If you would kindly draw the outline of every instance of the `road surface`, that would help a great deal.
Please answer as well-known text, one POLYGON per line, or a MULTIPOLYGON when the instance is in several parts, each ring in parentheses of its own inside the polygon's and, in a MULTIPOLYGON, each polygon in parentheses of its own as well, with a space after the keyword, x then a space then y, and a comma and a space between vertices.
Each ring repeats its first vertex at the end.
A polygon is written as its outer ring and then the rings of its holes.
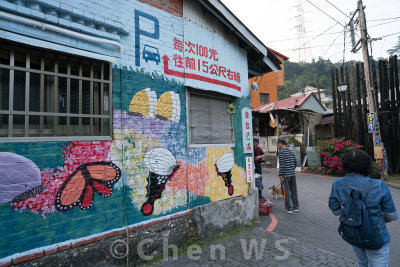
MULTIPOLYGON (((289 214, 282 211, 284 203, 283 198, 271 199, 274 204, 272 212, 277 221, 276 227, 272 231, 282 235, 292 237, 300 241, 346 257, 355 257, 351 246, 341 239, 337 231, 338 224, 338 217, 334 216, 328 207, 328 200, 332 183, 336 178, 303 174, 297 174, 297 183, 299 199, 300 211, 293 214, 289 214)), ((400 258, 400 219, 387 225, 391 238, 390 266, 399 266, 400 258)), ((279 184, 278 171, 271 169, 263 169, 263 182, 264 188, 263 193, 264 197, 268 197, 268 186, 272 184, 279 184)), ((390 188, 391 193, 398 211, 400 210, 400 189, 390 188)), ((262 225, 265 229, 273 227, 272 221, 270 216, 260 216, 262 225)))

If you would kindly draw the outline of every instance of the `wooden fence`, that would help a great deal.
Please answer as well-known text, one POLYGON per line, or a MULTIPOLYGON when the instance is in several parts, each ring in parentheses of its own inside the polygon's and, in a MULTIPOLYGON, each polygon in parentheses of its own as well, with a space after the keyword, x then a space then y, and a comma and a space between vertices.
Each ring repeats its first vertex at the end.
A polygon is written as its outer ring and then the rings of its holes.
MULTIPOLYGON (((367 91, 366 86, 363 63, 352 63, 346 66, 331 70, 332 90, 334 118, 334 127, 335 137, 345 137, 343 100, 346 102, 347 126, 347 137, 357 142, 372 156, 374 155, 373 148, 373 135, 368 133, 367 115, 368 111, 367 91), (343 82, 347 82, 349 86, 342 100, 343 95, 338 92, 338 85, 343 82)), ((377 66, 374 60, 371 65, 372 79, 374 90, 373 94, 376 100, 381 132, 381 138, 387 153, 389 168, 389 173, 400 173, 400 100, 399 73, 397 56, 393 56, 386 60, 379 60, 377 66)))

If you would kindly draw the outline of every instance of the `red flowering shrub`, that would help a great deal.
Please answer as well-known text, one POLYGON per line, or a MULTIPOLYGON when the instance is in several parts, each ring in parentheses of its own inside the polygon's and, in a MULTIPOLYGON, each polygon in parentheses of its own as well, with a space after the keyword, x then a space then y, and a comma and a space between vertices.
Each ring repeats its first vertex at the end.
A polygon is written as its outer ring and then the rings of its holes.
POLYGON ((350 140, 345 141, 342 139, 331 139, 329 140, 319 140, 317 144, 319 151, 319 157, 321 157, 322 164, 326 169, 326 174, 333 175, 344 175, 342 161, 341 159, 346 151, 355 148, 360 148, 360 145, 350 140))

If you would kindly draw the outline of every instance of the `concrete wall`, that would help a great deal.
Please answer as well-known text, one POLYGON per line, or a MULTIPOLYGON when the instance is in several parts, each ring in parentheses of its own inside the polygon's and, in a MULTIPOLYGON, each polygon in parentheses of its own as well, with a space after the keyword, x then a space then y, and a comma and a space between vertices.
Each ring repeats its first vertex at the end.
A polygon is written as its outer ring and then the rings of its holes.
MULTIPOLYGON (((136 1, 114 0, 100 1, 92 0, 62 1, 54 0, 22 1, 10 1, 0 0, 0 10, 20 16, 45 22, 66 29, 116 41, 123 47, 120 51, 116 45, 89 41, 2 18, 0 20, 0 36, 5 39, 46 49, 112 62, 113 112, 113 136, 100 141, 86 140, 55 142, 42 141, 38 142, 0 142, 0 155, 8 160, 7 167, 0 167, 0 174, 12 169, 17 173, 25 173, 47 189, 21 201, 12 201, 11 191, 1 191, 0 216, 0 263, 22 262, 58 252, 68 256, 81 255, 89 262, 100 262, 112 256, 87 256, 86 252, 92 249, 106 253, 108 244, 100 241, 122 233, 127 225, 135 237, 137 227, 157 224, 159 219, 184 213, 195 207, 210 203, 217 203, 214 216, 208 211, 196 211, 196 221, 200 236, 205 235, 202 227, 221 230, 248 222, 256 215, 254 198, 238 200, 234 197, 249 195, 246 181, 241 124, 241 109, 250 105, 247 84, 247 62, 241 62, 241 81, 220 76, 212 79, 238 86, 241 92, 238 98, 238 89, 221 91, 220 83, 215 90, 232 96, 237 112, 231 117, 235 127, 235 146, 211 147, 189 147, 187 141, 187 98, 185 86, 190 78, 166 71, 164 56, 185 55, 177 47, 176 40, 183 40, 184 30, 183 4, 180 0, 167 1, 161 0, 136 1), (70 190, 80 190, 69 182, 83 167, 91 171, 96 170, 99 179, 108 179, 111 184, 104 194, 93 192, 91 205, 85 210, 78 201, 63 209, 59 195, 70 190), (166 157, 176 170, 168 179, 164 187, 153 200, 149 196, 150 167, 143 162, 149 150, 154 152, 153 156, 163 161, 166 157), (234 192, 229 192, 222 178, 215 170, 215 163, 226 153, 231 153, 235 161, 231 170, 234 192), (159 60, 144 60, 143 55, 144 45, 156 47, 160 56, 159 60), (219 201, 235 198, 238 213, 230 213, 232 208, 219 201), (72 249, 99 240, 101 250, 94 245, 84 249, 72 249), (216 214, 222 214, 221 219, 216 214)), ((219 62, 223 63, 225 57, 239 61, 246 58, 236 41, 231 46, 236 46, 236 54, 220 55, 219 62)), ((214 86, 208 85, 210 78, 195 82, 198 89, 214 90, 214 86)), ((2 175, 1 188, 11 188, 12 176, 2 175)), ((185 221, 169 227, 171 233, 183 225, 188 228, 194 221, 185 221)), ((207 31, 206 35, 214 39, 216 33, 207 31)), ((234 37, 220 38, 221 42, 227 42, 234 37)), ((85 189, 94 187, 82 180, 85 189)), ((53 255, 54 263, 62 256, 53 255)), ((144 229, 143 237, 152 232, 144 229)))

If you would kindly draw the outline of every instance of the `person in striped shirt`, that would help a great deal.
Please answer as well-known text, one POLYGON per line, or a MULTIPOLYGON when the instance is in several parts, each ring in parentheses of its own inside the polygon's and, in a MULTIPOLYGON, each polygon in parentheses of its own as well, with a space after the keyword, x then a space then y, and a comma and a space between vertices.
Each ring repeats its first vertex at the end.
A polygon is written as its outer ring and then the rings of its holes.
POLYGON ((285 206, 283 210, 289 213, 293 213, 293 211, 299 211, 299 207, 297 189, 295 168, 296 170, 296 158, 292 150, 287 147, 287 142, 284 138, 279 138, 277 142, 279 163, 279 176, 284 190, 285 202, 285 206))

